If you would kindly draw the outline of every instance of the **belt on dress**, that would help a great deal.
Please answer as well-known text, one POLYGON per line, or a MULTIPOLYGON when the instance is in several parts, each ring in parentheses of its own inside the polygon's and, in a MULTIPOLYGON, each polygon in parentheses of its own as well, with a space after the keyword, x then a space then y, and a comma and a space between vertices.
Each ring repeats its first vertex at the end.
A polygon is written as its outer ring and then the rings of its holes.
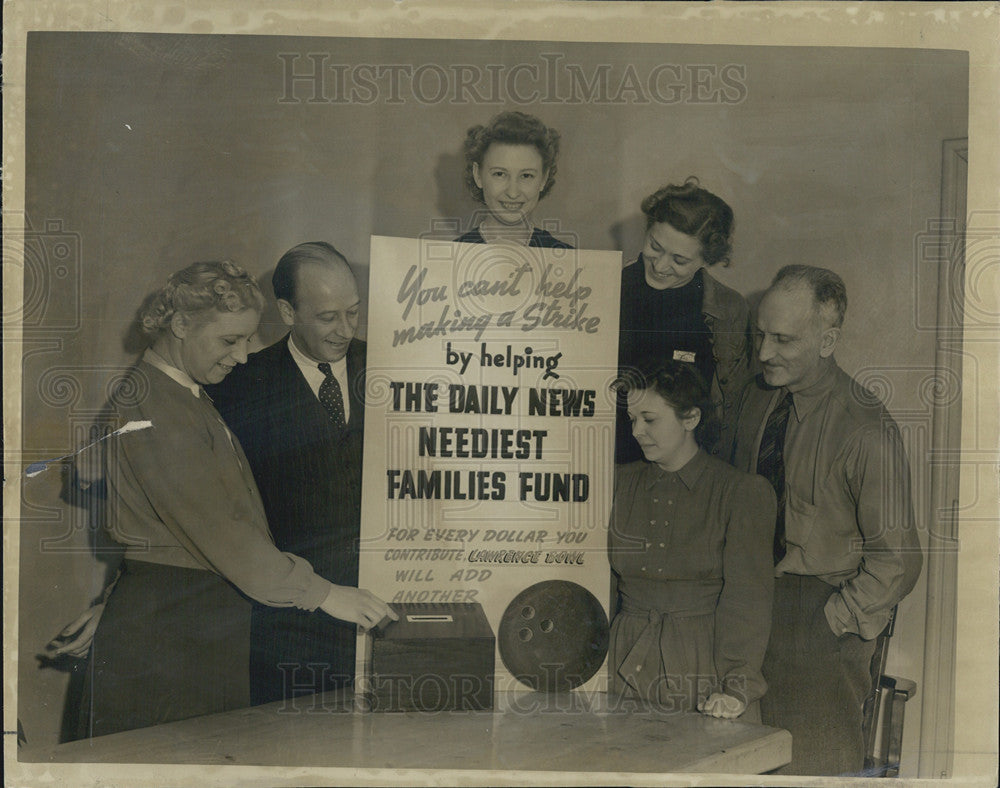
POLYGON ((659 676, 659 669, 662 662, 661 645, 663 622, 666 617, 684 617, 714 614, 722 585, 721 581, 675 581, 656 584, 663 587, 663 594, 656 607, 649 607, 638 602, 624 593, 622 599, 622 613, 646 617, 646 625, 617 668, 618 673, 628 686, 644 698, 648 698, 650 689, 659 676), (644 670, 648 679, 640 683, 639 676, 644 670), (639 683, 646 685, 645 691, 639 683))

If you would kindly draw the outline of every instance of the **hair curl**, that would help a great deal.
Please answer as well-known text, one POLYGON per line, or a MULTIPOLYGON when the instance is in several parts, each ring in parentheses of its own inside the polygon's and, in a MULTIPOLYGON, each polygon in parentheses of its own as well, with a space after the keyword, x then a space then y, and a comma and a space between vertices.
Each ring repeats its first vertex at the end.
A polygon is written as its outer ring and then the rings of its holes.
POLYGON ((236 313, 249 309, 262 313, 264 306, 264 298, 254 277, 237 264, 229 260, 193 263, 170 276, 165 286, 151 297, 140 312, 139 320, 143 333, 153 339, 168 328, 175 314, 197 321, 207 320, 209 311, 236 313))
POLYGON ((520 111, 506 111, 494 116, 487 125, 477 125, 468 129, 464 145, 466 164, 464 174, 465 185, 474 199, 480 203, 484 203, 483 190, 475 182, 473 165, 482 165, 483 159, 490 145, 495 143, 533 146, 541 156, 543 169, 547 179, 539 194, 539 200, 547 195, 555 183, 560 136, 558 131, 546 125, 535 116, 520 111))
POLYGON ((674 411, 679 419, 684 419, 694 408, 700 412, 699 422, 694 430, 694 437, 699 446, 711 446, 717 441, 721 430, 708 385, 703 377, 692 363, 648 357, 641 360, 637 365, 620 370, 618 378, 611 385, 622 398, 632 391, 652 390, 659 394, 674 411))
POLYGON ((846 287, 841 277, 831 270, 819 267, 795 264, 782 267, 773 278, 770 289, 782 288, 787 289, 797 284, 807 287, 812 294, 818 311, 827 311, 830 325, 837 328, 842 326, 847 306, 847 296, 846 287))
POLYGON ((682 185, 670 184, 662 187, 642 201, 641 208, 647 219, 646 227, 647 231, 655 224, 666 223, 681 233, 696 237, 701 244, 703 260, 710 266, 720 262, 727 266, 730 261, 734 216, 732 209, 726 202, 714 194, 702 188, 697 177, 689 176, 682 185))

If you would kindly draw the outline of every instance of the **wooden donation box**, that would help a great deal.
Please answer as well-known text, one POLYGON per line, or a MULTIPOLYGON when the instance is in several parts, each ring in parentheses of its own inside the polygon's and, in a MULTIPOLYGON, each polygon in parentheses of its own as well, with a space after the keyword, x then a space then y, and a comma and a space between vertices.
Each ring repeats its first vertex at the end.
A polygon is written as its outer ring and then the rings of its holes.
POLYGON ((420 711, 489 710, 493 708, 495 657, 495 637, 481 605, 477 603, 394 603, 393 607, 400 619, 372 631, 368 702, 371 711, 420 711))

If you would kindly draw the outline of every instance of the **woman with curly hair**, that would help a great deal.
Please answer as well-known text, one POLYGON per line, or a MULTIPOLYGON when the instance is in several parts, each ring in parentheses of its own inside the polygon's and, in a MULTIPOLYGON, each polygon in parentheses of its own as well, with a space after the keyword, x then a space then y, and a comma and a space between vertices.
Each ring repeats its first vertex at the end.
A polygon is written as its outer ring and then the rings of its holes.
POLYGON ((249 706, 249 638, 251 599, 273 606, 316 610, 368 628, 393 612, 376 596, 335 585, 314 573, 308 561, 274 547, 261 499, 245 455, 201 386, 219 382, 237 365, 247 361, 248 342, 257 329, 264 302, 256 281, 238 266, 226 261, 195 263, 174 274, 146 305, 139 318, 151 345, 111 399, 119 425, 133 424, 106 449, 105 464, 111 537, 125 546, 123 570, 105 605, 93 640, 90 669, 85 680, 84 713, 90 715, 86 735, 98 735, 249 706))
MULTIPOLYGON (((705 268, 729 263, 734 222, 733 211, 725 201, 700 186, 698 179, 690 176, 682 185, 666 185, 642 200, 641 208, 646 218, 645 242, 639 257, 622 270, 619 348, 619 366, 625 369, 648 357, 692 362, 711 387, 712 400, 722 427, 719 439, 706 446, 707 451, 728 461, 734 432, 735 407, 740 390, 751 374, 752 350, 749 322, 749 309, 743 296, 712 277, 705 268)), ((642 456, 638 445, 631 435, 623 401, 619 403, 616 436, 616 463, 632 462, 642 456)))
POLYGON ((496 115, 486 126, 479 125, 469 128, 464 145, 466 163, 465 182, 473 198, 486 208, 479 226, 455 240, 468 243, 505 241, 533 247, 572 248, 546 231, 533 227, 530 218, 539 201, 549 193, 555 182, 560 134, 529 113, 510 111, 496 115))

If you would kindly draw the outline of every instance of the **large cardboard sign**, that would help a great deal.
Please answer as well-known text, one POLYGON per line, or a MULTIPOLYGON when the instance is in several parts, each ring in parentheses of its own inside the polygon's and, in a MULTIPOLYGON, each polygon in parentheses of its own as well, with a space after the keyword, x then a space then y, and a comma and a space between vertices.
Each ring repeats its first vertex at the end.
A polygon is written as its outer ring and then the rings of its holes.
MULTIPOLYGON (((531 248, 510 244, 472 244, 374 236, 371 245, 371 277, 385 296, 370 303, 360 583, 390 602, 479 602, 496 633, 507 605, 520 591, 543 580, 566 579, 586 588, 607 608, 609 588, 606 536, 612 496, 614 396, 609 387, 616 370, 620 261, 619 252, 531 248)), ((514 688, 516 683, 497 656, 496 688, 514 688)), ((600 686, 602 671, 584 686, 600 686)))

